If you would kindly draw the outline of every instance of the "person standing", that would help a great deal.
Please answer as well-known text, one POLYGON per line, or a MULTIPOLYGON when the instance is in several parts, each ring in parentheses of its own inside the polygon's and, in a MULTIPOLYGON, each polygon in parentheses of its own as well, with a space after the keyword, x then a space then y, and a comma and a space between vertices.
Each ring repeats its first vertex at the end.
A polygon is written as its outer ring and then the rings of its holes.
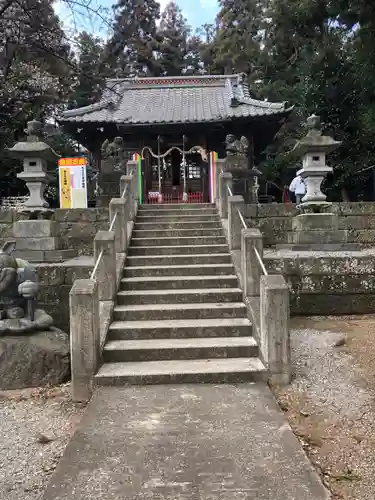
POLYGON ((306 187, 305 183, 303 179, 299 174, 298 171, 296 176, 292 181, 289 187, 289 191, 293 192, 295 195, 296 200, 296 204, 298 205, 300 204, 303 197, 306 193, 306 187))

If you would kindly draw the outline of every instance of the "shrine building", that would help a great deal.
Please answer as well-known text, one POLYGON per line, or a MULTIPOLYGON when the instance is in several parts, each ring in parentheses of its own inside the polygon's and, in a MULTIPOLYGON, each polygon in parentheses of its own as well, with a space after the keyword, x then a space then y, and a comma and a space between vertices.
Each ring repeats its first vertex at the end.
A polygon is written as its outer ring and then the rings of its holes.
POLYGON ((175 201, 180 200, 184 190, 200 201, 210 201, 210 160, 225 157, 225 138, 229 133, 237 137, 245 136, 249 143, 249 166, 254 165, 259 154, 264 150, 287 119, 292 109, 284 103, 273 103, 252 98, 244 74, 227 75, 181 76, 175 77, 108 79, 101 100, 91 105, 63 112, 59 120, 65 131, 90 151, 100 167, 101 161, 101 146, 105 140, 112 140, 116 137, 122 137, 125 149, 130 159, 137 153, 141 159, 143 203, 149 201, 152 195, 161 191, 164 197, 175 201))

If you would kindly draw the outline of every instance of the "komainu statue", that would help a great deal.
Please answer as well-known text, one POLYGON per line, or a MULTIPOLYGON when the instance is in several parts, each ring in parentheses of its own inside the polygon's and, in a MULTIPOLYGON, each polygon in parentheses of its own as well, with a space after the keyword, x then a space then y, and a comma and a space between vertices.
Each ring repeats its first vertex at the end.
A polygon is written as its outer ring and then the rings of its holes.
POLYGON ((46 312, 40 309, 36 308, 36 300, 39 290, 39 286, 36 269, 30 265, 27 261, 15 258, 13 254, 16 245, 14 241, 9 241, 4 244, 0 251, 0 336, 5 335, 22 335, 47 330, 52 326, 53 320, 46 312))
POLYGON ((226 156, 233 156, 248 157, 249 145, 248 139, 243 135, 239 141, 233 134, 228 134, 225 139, 226 149, 226 156))

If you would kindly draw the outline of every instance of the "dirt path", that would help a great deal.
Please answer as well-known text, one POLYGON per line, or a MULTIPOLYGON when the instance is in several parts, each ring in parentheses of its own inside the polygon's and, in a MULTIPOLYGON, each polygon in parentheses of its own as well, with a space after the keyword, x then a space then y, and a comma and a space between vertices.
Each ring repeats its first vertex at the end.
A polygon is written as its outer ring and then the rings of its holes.
POLYGON ((0 500, 39 500, 65 448, 84 412, 84 407, 72 403, 68 386, 49 389, 38 389, 0 392, 0 500))
POLYGON ((324 482, 333 493, 333 498, 348 500, 374 500, 375 494, 375 316, 364 316, 360 317, 304 318, 292 319, 292 345, 294 360, 294 379, 292 385, 284 390, 274 388, 280 405, 310 458, 321 474, 324 482))

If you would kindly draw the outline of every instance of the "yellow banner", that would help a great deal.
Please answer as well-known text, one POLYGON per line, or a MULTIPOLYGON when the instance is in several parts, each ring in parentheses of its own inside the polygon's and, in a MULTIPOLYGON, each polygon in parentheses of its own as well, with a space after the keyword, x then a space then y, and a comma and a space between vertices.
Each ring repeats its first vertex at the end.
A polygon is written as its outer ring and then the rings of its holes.
POLYGON ((71 208, 71 183, 70 168, 65 168, 59 167, 60 180, 60 208, 66 209, 71 208))

